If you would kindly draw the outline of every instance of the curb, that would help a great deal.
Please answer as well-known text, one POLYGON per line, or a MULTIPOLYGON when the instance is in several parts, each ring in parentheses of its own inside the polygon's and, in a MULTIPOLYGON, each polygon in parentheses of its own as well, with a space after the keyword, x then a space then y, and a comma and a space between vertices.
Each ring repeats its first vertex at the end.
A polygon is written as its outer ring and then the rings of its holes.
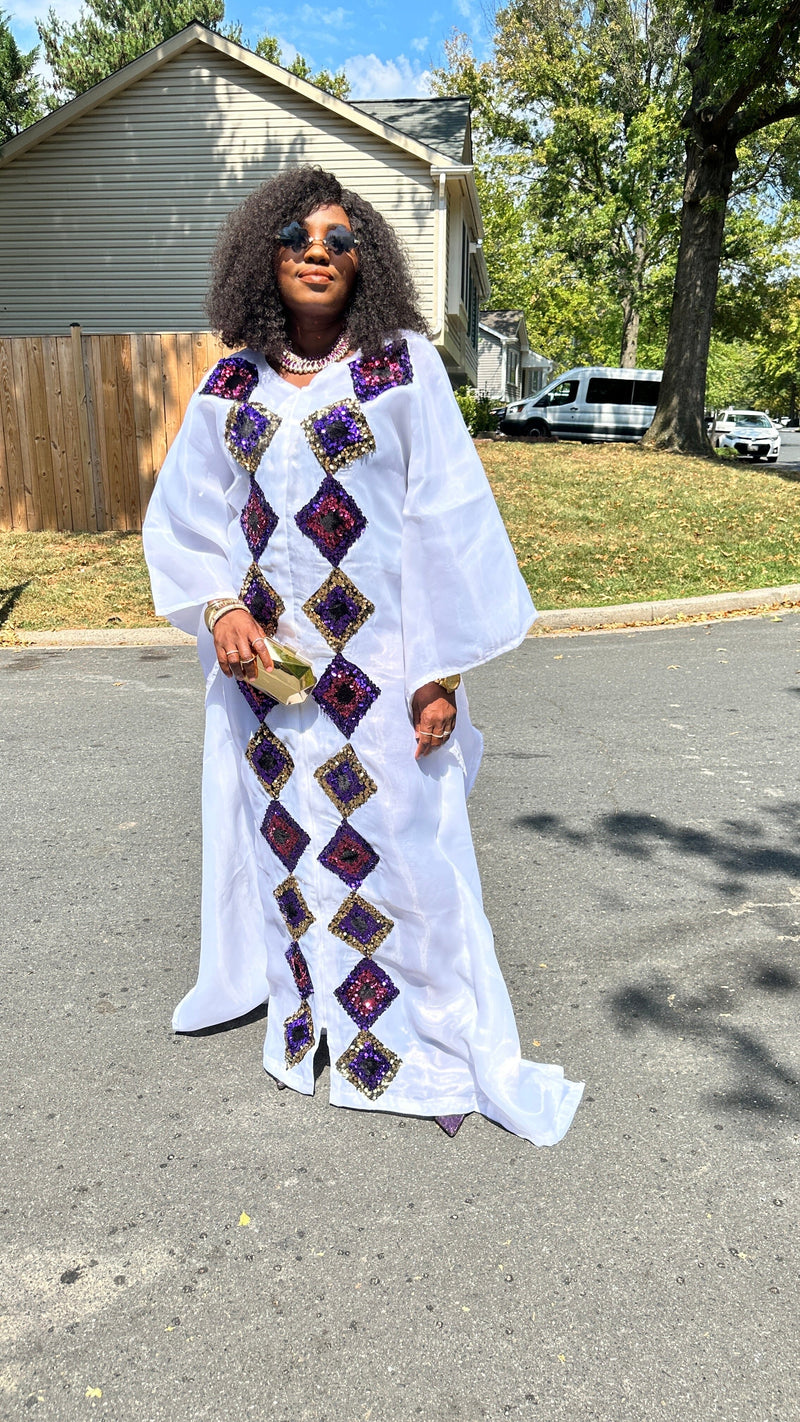
MULTIPOLYGON (((659 626, 738 613, 744 614, 761 610, 800 609, 800 583, 773 588, 589 608, 547 610, 540 612, 528 636, 544 635, 554 632, 579 632, 626 627, 659 626)), ((28 647, 57 648, 193 645, 197 639, 173 627, 124 629, 68 629, 38 632, 23 630, 4 634, 0 628, 0 650, 10 650, 28 647)))
POLYGON ((693 619, 712 619, 717 616, 733 613, 746 613, 766 609, 800 607, 800 583, 778 587, 666 600, 615 605, 603 607, 548 610, 540 612, 530 634, 534 636, 556 631, 580 631, 627 627, 662 625, 693 619))

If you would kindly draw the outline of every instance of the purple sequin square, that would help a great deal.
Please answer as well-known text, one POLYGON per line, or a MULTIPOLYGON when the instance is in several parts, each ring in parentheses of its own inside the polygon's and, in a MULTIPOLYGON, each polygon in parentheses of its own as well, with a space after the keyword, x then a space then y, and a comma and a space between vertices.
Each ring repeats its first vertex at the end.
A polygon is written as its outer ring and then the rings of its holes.
POLYGON ((402 339, 389 345, 378 355, 349 362, 349 366, 355 394, 362 403, 370 402, 386 390, 413 383, 413 371, 406 341, 402 339))
POLYGON ((326 473, 333 474, 356 460, 374 452, 376 447, 374 436, 359 406, 350 398, 331 405, 309 416, 302 422, 309 444, 326 473))
POLYGON ((374 606, 342 571, 336 567, 329 575, 323 584, 303 605, 303 610, 334 650, 341 651, 344 646, 374 612, 374 606))
POLYGON ((273 800, 270 804, 260 827, 261 833, 270 847, 289 872, 293 872, 310 841, 310 837, 277 800, 273 800))
POLYGON ((200 393, 211 394, 227 400, 245 400, 258 383, 259 375, 256 366, 244 357, 233 355, 220 360, 210 374, 200 393))
POLYGON ((380 694, 380 690, 363 671, 338 653, 323 673, 311 694, 344 736, 348 739, 380 694))
POLYGON ((367 802, 377 790, 376 784, 368 774, 349 743, 317 769, 313 774, 324 791, 344 818, 367 802))
POLYGON ((227 417, 225 427, 225 444, 231 454, 251 475, 255 475, 261 461, 280 423, 280 419, 262 406, 255 403, 242 402, 233 405, 227 417))
POLYGON ((356 892, 352 892, 340 907, 329 925, 329 929, 333 934, 365 956, 371 956, 379 949, 394 926, 393 921, 383 914, 372 904, 356 892))
POLYGON ((278 701, 269 694, 254 687, 244 679, 237 679, 236 684, 239 690, 244 697, 257 719, 262 722, 273 708, 278 705, 278 701))
POLYGON ((288 876, 273 892, 289 934, 295 941, 302 937, 315 920, 303 896, 298 883, 294 876, 288 876))
POLYGON ((254 618, 265 630, 268 636, 275 636, 279 618, 285 609, 285 604, 280 596, 267 581, 257 565, 252 563, 240 591, 240 597, 254 618))
POLYGON ((359 1028, 369 1028, 389 1006, 399 994, 397 987, 379 965, 366 958, 360 961, 334 993, 343 1008, 359 1028))
POLYGON ((343 820, 333 836, 318 857, 320 863, 331 872, 335 874, 352 888, 357 888, 379 863, 379 857, 372 847, 347 821, 343 820))
POLYGON ((370 1099, 375 1100, 379 1098, 394 1078, 402 1064, 401 1060, 366 1030, 361 1030, 353 1043, 336 1062, 336 1067, 355 1088, 370 1099))
POLYGON ((367 526, 367 520, 352 497, 333 477, 327 474, 314 496, 295 516, 295 520, 302 533, 314 543, 320 553, 333 565, 337 567, 367 526))
POLYGON ((314 993, 313 984, 307 962, 303 953, 297 944, 293 943, 285 954, 293 975, 299 996, 305 1000, 314 993))
POLYGON ((249 495, 241 514, 240 523, 253 559, 259 561, 278 523, 278 517, 267 500, 258 483, 252 480, 249 495))
POLYGON ((246 751, 247 759, 265 790, 273 797, 279 795, 290 777, 294 768, 294 762, 287 748, 266 724, 262 724, 250 739, 246 751))
POLYGON ((307 1001, 303 1001, 302 1006, 284 1021, 285 1051, 286 1066, 293 1066, 299 1063, 315 1043, 313 1021, 310 1008, 307 1001))

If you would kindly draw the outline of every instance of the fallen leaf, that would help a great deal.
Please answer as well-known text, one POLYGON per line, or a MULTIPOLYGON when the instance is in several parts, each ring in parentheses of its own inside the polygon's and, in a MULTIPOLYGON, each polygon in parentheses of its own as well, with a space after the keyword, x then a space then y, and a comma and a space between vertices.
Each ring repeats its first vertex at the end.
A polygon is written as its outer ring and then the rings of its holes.
POLYGON ((246 1213, 242 1212, 239 1218, 238 1222, 239 1226, 244 1227, 249 1226, 251 1222, 250 1216, 246 1213))
POLYGON ((535 1048, 541 1046, 541 1042, 539 1040, 535 1039, 534 1039, 532 1044, 535 1048))
POLYGON ((540 962, 538 966, 541 968, 547 968, 547 964, 544 962, 540 962))
POLYGON ((87 1387, 85 1394, 86 1398, 102 1398, 102 1390, 99 1388, 87 1387))

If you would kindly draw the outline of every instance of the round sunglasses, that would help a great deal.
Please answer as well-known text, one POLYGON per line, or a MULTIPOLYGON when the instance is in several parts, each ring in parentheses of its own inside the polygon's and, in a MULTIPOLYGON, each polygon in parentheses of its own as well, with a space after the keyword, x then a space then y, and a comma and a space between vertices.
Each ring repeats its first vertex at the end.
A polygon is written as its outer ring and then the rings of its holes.
MULTIPOLYGON (((277 240, 280 245, 289 248, 296 255, 303 255, 309 246, 313 245, 316 239, 312 239, 303 225, 296 220, 281 229, 277 236, 277 240)), ((341 256, 357 247, 357 240, 351 230, 340 224, 331 228, 321 240, 322 244, 332 256, 341 256)))

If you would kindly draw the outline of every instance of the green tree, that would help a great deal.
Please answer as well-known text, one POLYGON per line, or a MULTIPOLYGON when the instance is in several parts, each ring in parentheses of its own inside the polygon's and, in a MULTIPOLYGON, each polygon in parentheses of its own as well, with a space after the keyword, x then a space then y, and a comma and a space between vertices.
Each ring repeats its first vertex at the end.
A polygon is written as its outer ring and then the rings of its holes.
MULTIPOLYGON (((47 97, 52 108, 81 93, 196 20, 235 42, 242 43, 242 25, 224 23, 224 0, 86 0, 78 19, 71 24, 64 23, 51 7, 46 19, 36 22, 46 60, 54 76, 53 92, 47 97)), ((343 73, 332 75, 324 69, 315 76, 304 58, 299 54, 289 67, 290 71, 342 98, 347 97, 349 85, 343 73)), ((280 44, 274 36, 265 33, 252 48, 263 58, 280 65, 280 44)))
POLYGON ((663 265, 674 237, 681 155, 679 125, 682 79, 679 37, 670 0, 513 0, 497 13, 493 61, 476 64, 465 36, 456 36, 447 48, 447 68, 434 74, 438 92, 468 92, 475 106, 480 160, 495 199, 504 185, 522 215, 528 255, 561 270, 580 308, 591 291, 598 299, 598 319, 606 340, 616 307, 621 364, 635 366, 643 306, 651 275, 663 265))
POLYGON ((680 241, 659 405, 645 440, 654 447, 695 454, 711 452, 704 420, 704 401, 709 350, 722 255, 726 216, 742 147, 750 140, 760 140, 787 120, 800 116, 800 0, 708 0, 690 1, 685 14, 691 38, 685 60, 692 87, 680 122, 686 141, 680 241))
POLYGON ((42 116, 44 109, 44 96, 41 84, 33 71, 38 54, 38 47, 26 53, 20 50, 10 29, 7 15, 0 9, 0 143, 14 136, 42 116))

